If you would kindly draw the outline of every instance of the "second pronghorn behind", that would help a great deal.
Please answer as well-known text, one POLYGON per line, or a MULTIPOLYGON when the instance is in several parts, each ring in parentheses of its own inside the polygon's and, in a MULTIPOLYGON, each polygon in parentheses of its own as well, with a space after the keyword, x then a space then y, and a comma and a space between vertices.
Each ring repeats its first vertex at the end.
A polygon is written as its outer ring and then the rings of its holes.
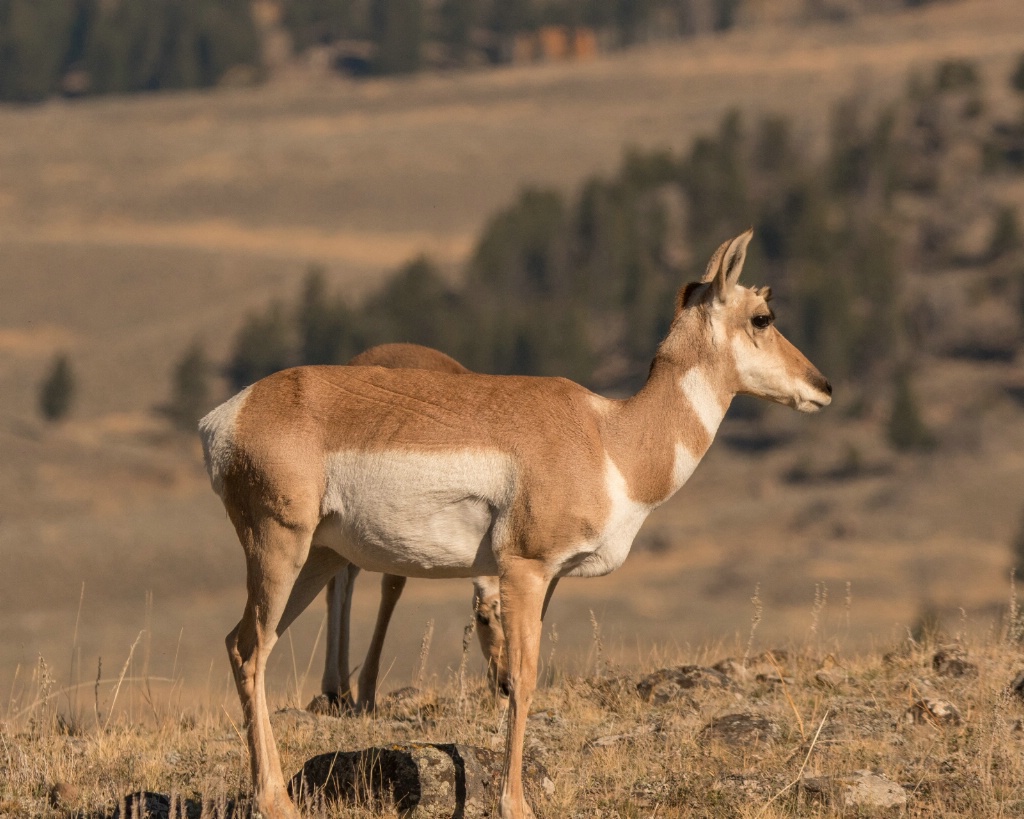
MULTIPOLYGON (((359 566, 350 563, 329 580, 327 588, 327 635, 325 667, 321 682, 322 697, 314 698, 308 709, 320 711, 325 705, 331 711, 354 710, 361 713, 374 710, 381 653, 391 617, 405 586, 406 577, 383 573, 381 581, 381 598, 373 634, 359 674, 356 692, 351 691, 349 661, 351 606, 355 580, 360 572, 359 566)), ((504 637, 500 620, 500 602, 497 577, 479 577, 474 579, 473 609, 480 646, 488 666, 488 678, 495 689, 507 697, 508 687, 504 651, 504 637)), ((450 356, 431 348, 410 343, 389 343, 370 348, 352 358, 348 366, 371 366, 428 370, 456 374, 471 372, 450 356)))

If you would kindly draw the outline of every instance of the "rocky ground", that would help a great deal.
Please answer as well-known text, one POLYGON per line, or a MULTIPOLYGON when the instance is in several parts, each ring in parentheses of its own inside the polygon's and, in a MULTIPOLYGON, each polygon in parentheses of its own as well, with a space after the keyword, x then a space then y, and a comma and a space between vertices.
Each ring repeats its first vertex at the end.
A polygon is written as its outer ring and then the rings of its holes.
MULTIPOLYGON (((558 817, 1007 816, 1024 814, 1024 665, 1012 633, 988 641, 914 640, 856 658, 803 649, 778 649, 747 657, 690 657, 678 665, 644 671, 602 666, 599 674, 554 679, 539 689, 527 728, 527 789, 539 816, 558 817)), ((246 816, 248 766, 240 726, 230 714, 160 711, 132 722, 100 713, 67 714, 59 696, 38 704, 30 714, 0 724, 0 816, 246 816)), ((277 711, 273 720, 285 770, 308 815, 332 817, 493 817, 504 733, 505 708, 476 680, 437 690, 403 689, 386 697, 375 716, 323 715, 293 708, 277 711)))

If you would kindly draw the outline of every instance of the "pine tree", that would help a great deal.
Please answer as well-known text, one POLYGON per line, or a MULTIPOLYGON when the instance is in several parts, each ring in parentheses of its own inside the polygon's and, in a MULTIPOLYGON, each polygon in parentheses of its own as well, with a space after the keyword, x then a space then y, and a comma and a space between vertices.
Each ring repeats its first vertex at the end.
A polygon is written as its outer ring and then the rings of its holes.
POLYGON ((903 451, 919 451, 933 449, 936 443, 935 437, 927 427, 921 417, 915 396, 913 392, 909 373, 906 368, 901 368, 896 374, 894 396, 887 430, 890 443, 895 449, 903 451))
POLYGON ((340 298, 328 296, 323 269, 313 265, 308 271, 298 309, 297 321, 299 338, 299 355, 301 364, 342 364, 362 347, 360 335, 356 330, 356 317, 340 298))
POLYGON ((1020 520, 1018 527, 1011 544, 1011 552, 1015 574, 1016 582, 1019 583, 1024 579, 1024 509, 1022 509, 1020 520))
POLYGON ((161 411, 177 428, 188 431, 194 431, 198 421, 211 407, 211 394, 210 379, 214 370, 201 341, 196 339, 188 348, 175 366, 172 381, 172 395, 168 404, 161 411))
POLYGON ((68 356, 64 354, 58 354, 53 360, 48 375, 41 385, 39 399, 40 410, 44 418, 50 422, 58 422, 67 416, 72 406, 76 389, 75 381, 68 356))
POLYGON ((368 341, 375 343, 390 341, 410 342, 438 348, 454 355, 459 355, 458 341, 463 328, 462 313, 462 301, 441 277, 433 263, 426 256, 420 256, 407 263, 381 291, 367 301, 363 311, 367 322, 368 341))
POLYGON ((67 0, 0 0, 0 100, 31 102, 42 100, 56 91, 72 47, 73 33, 77 16, 76 4, 67 0))
POLYGON ((421 0, 373 0, 371 10, 371 30, 377 49, 374 69, 380 74, 396 74, 413 73, 420 68, 423 33, 423 12, 421 0))
POLYGON ((239 390, 272 373, 291 366, 293 357, 291 339, 292 328, 287 320, 283 306, 279 303, 274 303, 262 314, 251 314, 236 335, 233 352, 225 373, 234 389, 239 390))
POLYGON ((1024 54, 1021 54, 1011 75, 1010 84, 1013 89, 1018 92, 1024 94, 1024 54))
POLYGON ((472 31, 478 20, 479 12, 479 0, 442 0, 439 11, 442 43, 447 47, 449 59, 458 64, 464 63, 470 48, 472 31))

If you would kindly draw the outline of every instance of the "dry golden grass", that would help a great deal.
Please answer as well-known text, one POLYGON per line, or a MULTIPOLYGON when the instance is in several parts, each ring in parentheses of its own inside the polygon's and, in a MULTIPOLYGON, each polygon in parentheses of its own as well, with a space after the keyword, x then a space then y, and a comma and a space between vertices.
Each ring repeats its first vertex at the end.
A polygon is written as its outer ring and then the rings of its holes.
MULTIPOLYGON (((773 651, 751 653, 745 669, 738 669, 748 645, 663 654, 659 662, 628 667, 606 662, 596 641, 592 666, 577 675, 546 661, 528 728, 527 749, 555 782, 554 794, 536 799, 540 817, 828 817, 877 814, 842 802, 813 781, 868 769, 890 781, 907 797, 906 807, 883 815, 942 817, 1019 815, 1024 806, 1024 768, 1020 751, 1024 702, 1009 687, 1021 667, 1017 638, 1005 629, 984 638, 903 639, 883 650, 847 654, 841 637, 827 632, 811 616, 814 638, 773 651), (636 684, 646 672, 669 665, 714 663, 731 653, 735 659, 729 687, 689 688, 661 701, 642 701, 636 684), (733 714, 754 714, 768 730, 761 738, 733 741, 707 733, 707 726, 733 714), (924 699, 954 706, 958 718, 948 721, 920 709, 924 699), (935 658, 952 645, 966 666, 940 666, 935 658)), ((108 815, 127 793, 148 790, 223 805, 248 794, 248 766, 236 702, 188 707, 140 680, 124 681, 115 673, 109 682, 75 695, 60 690, 42 664, 0 721, 0 747, 6 776, 0 782, 0 812, 9 815, 108 815), (50 808, 54 786, 60 786, 58 808, 50 808)), ((462 691, 456 678, 426 680, 417 698, 385 702, 375 717, 314 717, 292 710, 273 717, 286 776, 316 754, 409 742, 458 742, 496 750, 503 746, 505 711, 472 674, 462 691)), ((395 810, 333 806, 312 815, 345 817, 396 816, 395 810)), ((276 697, 277 704, 293 708, 301 702, 294 693, 276 697)))

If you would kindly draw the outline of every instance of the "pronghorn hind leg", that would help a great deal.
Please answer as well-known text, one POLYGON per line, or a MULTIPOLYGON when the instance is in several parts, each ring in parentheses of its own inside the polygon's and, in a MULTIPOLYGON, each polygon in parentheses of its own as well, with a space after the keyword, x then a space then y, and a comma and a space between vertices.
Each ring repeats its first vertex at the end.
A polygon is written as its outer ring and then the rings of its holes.
POLYGON ((270 722, 265 683, 265 672, 268 658, 278 638, 299 613, 314 599, 330 575, 342 566, 342 558, 325 549, 309 549, 312 532, 283 527, 275 522, 264 522, 256 533, 248 529, 240 532, 246 552, 248 597, 242 619, 227 637, 226 644, 245 720, 256 808, 267 819, 298 819, 299 815, 288 795, 270 722))
POLYGON ((381 583, 381 597, 376 624, 363 666, 360 672, 358 684, 358 701, 357 710, 361 712, 372 712, 375 708, 380 659, 388 627, 392 615, 406 583, 406 577, 384 574, 381 583))
POLYGON ((538 659, 542 626, 542 615, 550 581, 542 563, 514 557, 503 569, 500 580, 502 626, 505 634, 510 693, 505 763, 502 779, 500 802, 500 819, 532 819, 534 813, 525 800, 522 780, 523 752, 526 723, 536 684, 538 659))
POLYGON ((324 673, 321 680, 321 696, 314 698, 306 709, 316 712, 336 714, 354 709, 354 701, 350 681, 350 652, 351 606, 355 580, 360 570, 353 564, 349 564, 327 581, 327 629, 324 673))

